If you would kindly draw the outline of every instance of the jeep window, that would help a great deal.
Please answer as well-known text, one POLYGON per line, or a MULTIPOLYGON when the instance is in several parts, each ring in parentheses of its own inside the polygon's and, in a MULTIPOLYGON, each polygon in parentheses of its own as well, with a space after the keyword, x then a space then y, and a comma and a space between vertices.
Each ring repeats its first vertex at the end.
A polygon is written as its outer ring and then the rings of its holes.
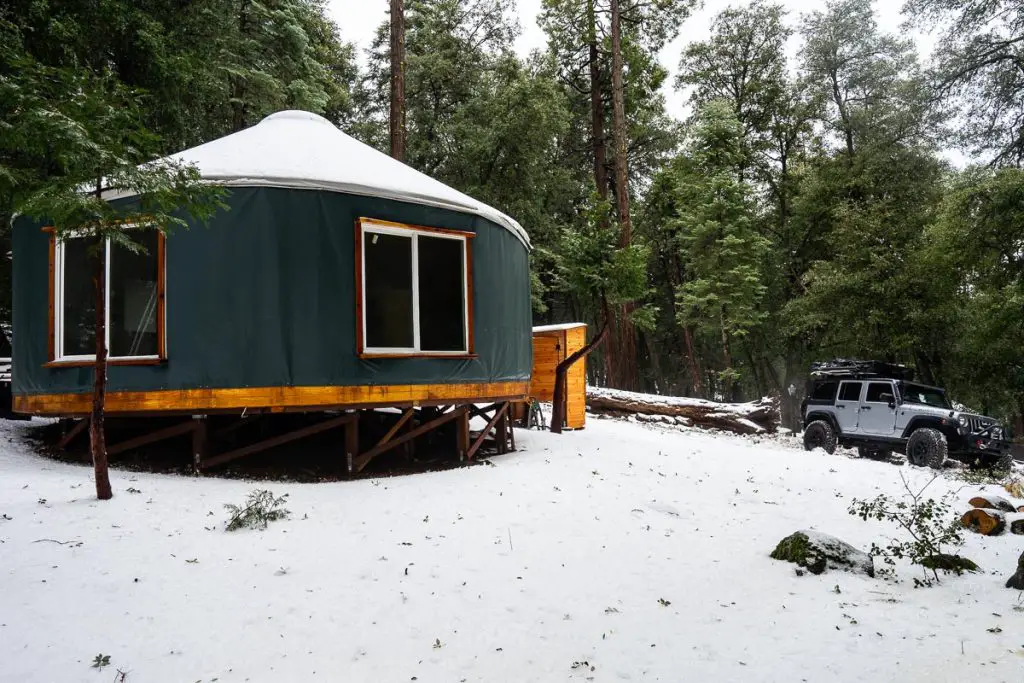
POLYGON ((909 383, 904 384, 903 393, 904 403, 910 403, 931 406, 946 409, 951 409, 951 406, 942 390, 930 387, 909 383))
POLYGON ((810 398, 811 400, 834 401, 839 383, 835 381, 830 381, 818 384, 814 387, 810 398))
POLYGON ((889 398, 884 399, 880 396, 884 393, 894 394, 893 386, 889 383, 869 382, 866 400, 866 402, 881 403, 888 403, 889 398))
POLYGON ((846 401, 858 401, 860 397, 862 382, 843 382, 840 392, 839 400, 846 401))

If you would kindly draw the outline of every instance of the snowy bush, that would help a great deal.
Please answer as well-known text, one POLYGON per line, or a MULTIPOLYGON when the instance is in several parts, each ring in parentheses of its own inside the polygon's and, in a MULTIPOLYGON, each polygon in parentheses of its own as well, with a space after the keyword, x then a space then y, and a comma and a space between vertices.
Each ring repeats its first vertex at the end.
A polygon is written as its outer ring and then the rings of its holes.
POLYGON ((894 577, 896 560, 905 559, 922 567, 925 579, 914 579, 917 586, 929 586, 938 581, 938 570, 960 574, 964 571, 976 569, 974 563, 955 555, 947 554, 946 549, 961 546, 964 541, 958 515, 954 512, 954 494, 948 494, 937 500, 923 497, 924 492, 937 477, 933 478, 915 493, 901 474, 906 492, 902 497, 897 498, 882 494, 870 501, 854 499, 848 512, 865 520, 871 519, 891 522, 905 531, 911 540, 892 538, 884 547, 872 543, 871 554, 882 559, 888 567, 879 572, 894 577))
POLYGON ((233 531, 244 528, 261 529, 266 529, 269 522, 283 519, 289 515, 290 511, 282 507, 286 501, 288 493, 276 498, 270 490, 255 490, 250 492, 244 505, 225 504, 225 508, 232 514, 226 525, 226 531, 233 531))

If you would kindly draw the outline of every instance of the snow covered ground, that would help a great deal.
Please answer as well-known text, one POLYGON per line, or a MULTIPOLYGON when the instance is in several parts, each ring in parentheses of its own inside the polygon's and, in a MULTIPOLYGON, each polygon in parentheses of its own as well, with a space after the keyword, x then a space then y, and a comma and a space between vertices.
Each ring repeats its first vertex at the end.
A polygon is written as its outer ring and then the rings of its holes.
MULTIPOLYGON (((986 573, 945 579, 936 589, 913 589, 909 567, 898 584, 843 574, 797 577, 792 566, 767 557, 779 539, 800 528, 820 529, 865 549, 893 530, 846 514, 851 498, 901 492, 900 471, 919 485, 931 475, 915 468, 801 451, 786 442, 667 430, 620 421, 591 420, 586 431, 558 435, 519 431, 520 451, 479 467, 395 478, 321 484, 272 484, 275 494, 289 493, 290 518, 260 531, 224 532, 224 503, 241 502, 256 483, 114 471, 115 499, 95 502, 89 469, 41 459, 22 443, 24 425, 0 422, 0 681, 108 682, 127 671, 126 682, 259 681, 779 681, 1024 681, 1024 598, 1003 586, 1024 546, 1024 537, 970 537, 962 553, 980 563, 986 573), (100 671, 89 666, 98 653, 110 655, 110 665, 100 671)), ((935 497, 954 488, 965 501, 979 486, 943 478, 933 484, 935 497)))

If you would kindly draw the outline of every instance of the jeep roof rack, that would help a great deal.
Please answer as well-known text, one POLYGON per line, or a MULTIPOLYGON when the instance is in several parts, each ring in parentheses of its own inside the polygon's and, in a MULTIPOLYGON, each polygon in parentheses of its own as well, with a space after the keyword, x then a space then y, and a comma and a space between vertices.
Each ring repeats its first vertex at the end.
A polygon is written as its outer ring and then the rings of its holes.
POLYGON ((841 359, 832 359, 834 360, 812 362, 810 368, 811 377, 816 379, 829 378, 883 378, 912 381, 914 376, 914 370, 904 365, 873 360, 841 359))

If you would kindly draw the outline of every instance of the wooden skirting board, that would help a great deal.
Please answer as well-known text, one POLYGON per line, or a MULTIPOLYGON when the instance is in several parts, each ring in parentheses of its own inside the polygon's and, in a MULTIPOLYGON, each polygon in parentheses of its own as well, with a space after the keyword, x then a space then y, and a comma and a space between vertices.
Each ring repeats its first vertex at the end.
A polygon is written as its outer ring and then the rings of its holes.
MULTIPOLYGON (((276 387, 107 392, 105 410, 107 414, 188 413, 210 413, 246 410, 257 412, 283 412, 303 409, 314 410, 384 406, 421 406, 525 399, 529 393, 529 382, 499 382, 493 383, 436 384, 360 386, 276 387)), ((43 416, 75 416, 89 414, 91 407, 92 393, 17 395, 13 397, 14 412, 43 416)))

